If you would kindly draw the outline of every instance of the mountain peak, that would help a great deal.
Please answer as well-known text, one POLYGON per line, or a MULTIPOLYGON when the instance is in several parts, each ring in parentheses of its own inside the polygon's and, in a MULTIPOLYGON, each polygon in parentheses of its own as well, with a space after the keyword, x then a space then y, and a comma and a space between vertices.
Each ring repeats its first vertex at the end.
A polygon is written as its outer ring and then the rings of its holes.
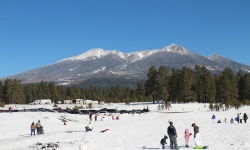
POLYGON ((190 51, 189 51, 182 47, 178 45, 173 43, 174 44, 172 44, 169 46, 164 47, 161 51, 164 51, 176 53, 184 55, 186 55, 190 54, 190 51))
POLYGON ((211 60, 215 60, 220 58, 224 58, 216 54, 211 54, 213 55, 209 55, 207 58, 211 60))

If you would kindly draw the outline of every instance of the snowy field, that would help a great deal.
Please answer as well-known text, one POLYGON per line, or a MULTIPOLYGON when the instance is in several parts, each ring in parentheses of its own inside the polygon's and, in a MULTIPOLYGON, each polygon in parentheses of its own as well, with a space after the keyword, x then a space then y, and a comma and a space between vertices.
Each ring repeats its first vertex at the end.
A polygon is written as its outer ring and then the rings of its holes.
MULTIPOLYGON (((92 132, 85 132, 84 128, 88 123, 88 115, 79 115, 58 113, 46 112, 24 112, 0 113, 0 150, 28 150, 39 149, 39 145, 35 145, 38 143, 46 144, 47 143, 57 143, 59 147, 55 150, 77 150, 81 149, 90 150, 129 150, 148 149, 152 150, 161 148, 160 141, 163 136, 167 134, 168 120, 172 118, 178 135, 177 142, 180 148, 188 150, 193 148, 184 148, 184 131, 187 127, 193 133, 192 123, 196 123, 200 128, 200 141, 202 145, 208 145, 211 150, 250 150, 250 124, 229 123, 230 118, 235 118, 238 113, 247 113, 248 117, 250 114, 250 106, 240 108, 238 111, 233 108, 227 111, 214 112, 208 111, 208 103, 205 108, 203 104, 172 104, 172 108, 168 111, 158 111, 158 104, 144 103, 139 103, 137 104, 131 104, 130 106, 123 104, 115 104, 110 106, 103 106, 106 108, 117 108, 118 110, 125 109, 131 110, 136 108, 141 109, 145 108, 148 106, 151 112, 139 115, 125 114, 120 115, 120 120, 112 120, 110 116, 106 117, 106 121, 100 121, 101 116, 99 116, 98 121, 91 121, 94 128, 92 132), (32 122, 36 122, 40 119, 45 133, 42 135, 30 136, 30 126, 32 122), (217 119, 215 120, 221 119, 222 123, 221 124, 213 123, 211 118, 214 113, 217 119), (67 125, 63 125, 62 119, 67 119, 67 125), (104 133, 100 133, 100 130, 109 129, 109 131, 104 133), (228 122, 224 123, 224 118, 227 118, 228 122)), ((13 109, 17 108, 19 109, 23 107, 29 108, 36 107, 42 107, 51 108, 53 107, 48 105, 42 106, 19 106, 12 105, 13 109)), ((193 146, 193 135, 190 138, 190 145, 193 146)), ((167 149, 169 149, 169 139, 168 141, 167 149)), ((4 107, 7 109, 8 105, 4 107)))

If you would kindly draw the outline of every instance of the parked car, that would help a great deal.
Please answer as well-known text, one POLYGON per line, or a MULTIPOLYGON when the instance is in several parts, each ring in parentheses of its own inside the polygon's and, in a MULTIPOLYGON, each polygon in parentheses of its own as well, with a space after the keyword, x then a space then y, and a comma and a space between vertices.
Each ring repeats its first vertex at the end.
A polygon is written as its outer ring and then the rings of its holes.
POLYGON ((106 111, 109 113, 119 113, 119 111, 115 109, 107 109, 106 111))
POLYGON ((80 110, 82 114, 89 114, 89 110, 80 110))
POLYGON ((95 114, 98 113, 98 110, 89 110, 89 113, 95 114))
POLYGON ((120 112, 119 110, 120 114, 124 114, 130 112, 127 110, 120 110, 120 112))

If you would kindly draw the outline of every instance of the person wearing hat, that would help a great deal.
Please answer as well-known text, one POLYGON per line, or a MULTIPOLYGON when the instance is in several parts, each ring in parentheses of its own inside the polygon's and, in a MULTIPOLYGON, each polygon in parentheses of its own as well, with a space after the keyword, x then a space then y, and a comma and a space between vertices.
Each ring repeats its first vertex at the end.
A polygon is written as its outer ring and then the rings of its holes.
POLYGON ((36 122, 37 134, 42 134, 40 132, 41 128, 41 124, 39 119, 37 123, 36 122))
POLYGON ((165 149, 165 144, 167 144, 166 140, 169 138, 165 135, 164 136, 163 140, 162 138, 160 142, 162 146, 162 149, 165 149))
POLYGON ((177 136, 177 133, 175 127, 173 126, 173 122, 169 122, 170 126, 168 128, 167 132, 169 136, 170 140, 170 149, 179 149, 177 143, 177 138, 176 140, 177 136))
POLYGON ((197 146, 200 144, 199 141, 199 127, 194 123, 193 122, 192 126, 194 129, 194 145, 197 146))

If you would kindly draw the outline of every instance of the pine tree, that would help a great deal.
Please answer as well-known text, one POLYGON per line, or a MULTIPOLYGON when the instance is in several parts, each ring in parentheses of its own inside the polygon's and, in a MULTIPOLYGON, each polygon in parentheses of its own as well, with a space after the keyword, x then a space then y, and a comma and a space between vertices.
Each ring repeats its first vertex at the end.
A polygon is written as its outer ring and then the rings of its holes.
POLYGON ((219 102, 225 103, 227 101, 234 100, 238 98, 238 93, 237 84, 235 76, 233 72, 230 68, 225 68, 223 72, 221 73, 219 87, 219 91, 217 91, 221 93, 220 98, 222 101, 219 102))
POLYGON ((195 94, 194 89, 195 83, 194 76, 190 68, 183 67, 181 71, 180 90, 181 99, 180 102, 183 101, 181 102, 187 103, 185 102, 195 101, 195 94))
POLYGON ((153 103, 155 103, 155 99, 157 95, 157 82, 156 80, 157 70, 155 66, 151 66, 148 71, 147 78, 148 76, 148 78, 145 83, 146 96, 150 96, 152 97, 153 103))
POLYGON ((141 82, 137 84, 136 94, 137 100, 143 102, 145 99, 145 92, 146 94, 145 88, 143 84, 143 82, 142 84, 141 82))

